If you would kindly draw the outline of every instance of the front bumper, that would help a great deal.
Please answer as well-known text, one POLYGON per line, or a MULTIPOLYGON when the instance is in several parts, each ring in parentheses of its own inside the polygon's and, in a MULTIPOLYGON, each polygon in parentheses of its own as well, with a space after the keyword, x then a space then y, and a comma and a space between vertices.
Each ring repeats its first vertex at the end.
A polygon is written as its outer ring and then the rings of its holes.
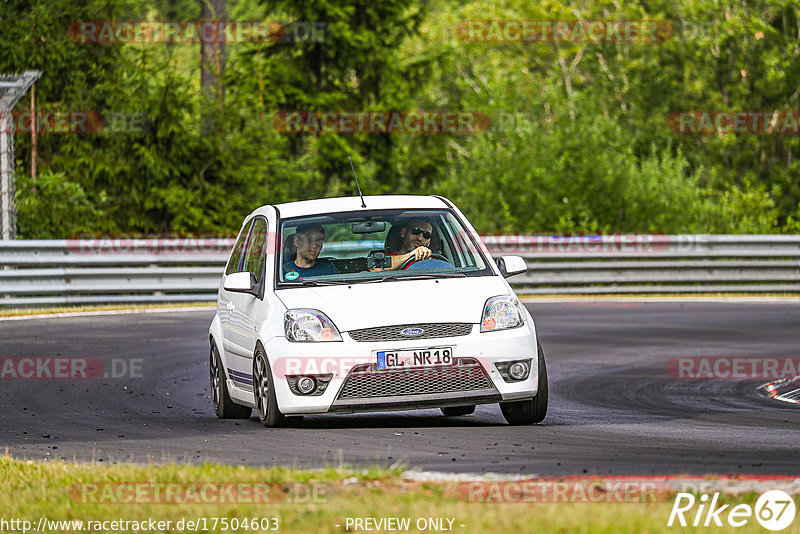
POLYGON ((455 365, 438 368, 424 368, 401 370, 376 370, 371 364, 364 364, 354 367, 346 378, 330 410, 351 412, 390 409, 399 406, 407 408, 422 408, 498 402, 502 397, 481 364, 475 358, 463 357, 457 359, 455 365))
POLYGON ((343 413, 415 409, 491 403, 532 398, 536 395, 538 371, 535 333, 527 322, 523 327, 505 331, 481 333, 477 324, 469 335, 430 339, 372 342, 355 342, 346 331, 342 333, 343 342, 309 343, 292 343, 283 338, 273 338, 265 346, 272 370, 279 409, 286 415, 307 415, 334 412, 343 413), (375 371, 375 351, 453 347, 453 355, 459 365, 444 368, 397 371, 375 371), (332 373, 333 377, 325 392, 317 397, 293 394, 288 385, 286 375, 315 374, 332 373), (524 359, 532 360, 531 372, 526 380, 509 383, 502 378, 493 363, 524 359))

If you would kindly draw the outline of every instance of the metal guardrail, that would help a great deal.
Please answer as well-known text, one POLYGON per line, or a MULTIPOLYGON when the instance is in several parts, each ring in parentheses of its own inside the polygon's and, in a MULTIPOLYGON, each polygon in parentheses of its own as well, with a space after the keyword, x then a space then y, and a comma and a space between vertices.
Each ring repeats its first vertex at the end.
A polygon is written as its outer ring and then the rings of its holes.
POLYGON ((495 257, 506 254, 521 255, 527 260, 528 272, 510 279, 515 288, 525 294, 715 293, 720 292, 753 293, 769 293, 800 292, 800 235, 608 235, 567 237, 553 236, 488 236, 483 241, 495 257))
MULTIPOLYGON (((800 235, 607 235, 603 236, 487 236, 482 239, 493 256, 520 255, 526 259, 528 271, 509 280, 522 294, 695 293, 726 292, 749 293, 800 293, 800 235)), ((233 243, 232 239, 150 240, 92 240, 0 241, 0 306, 9 307, 99 303, 214 301, 224 266, 233 243)))
POLYGON ((18 307, 72 304, 191 302, 215 300, 225 263, 235 239, 177 239, 100 239, 0 241, 0 307, 18 307))

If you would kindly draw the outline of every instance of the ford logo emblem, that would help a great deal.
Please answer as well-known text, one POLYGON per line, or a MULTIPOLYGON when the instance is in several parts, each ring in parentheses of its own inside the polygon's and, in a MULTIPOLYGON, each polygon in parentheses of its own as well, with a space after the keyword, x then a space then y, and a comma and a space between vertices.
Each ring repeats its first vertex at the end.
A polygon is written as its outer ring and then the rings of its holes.
POLYGON ((405 328, 407 329, 403 329, 400 333, 405 336, 414 336, 421 335, 424 331, 423 329, 419 328, 405 328))

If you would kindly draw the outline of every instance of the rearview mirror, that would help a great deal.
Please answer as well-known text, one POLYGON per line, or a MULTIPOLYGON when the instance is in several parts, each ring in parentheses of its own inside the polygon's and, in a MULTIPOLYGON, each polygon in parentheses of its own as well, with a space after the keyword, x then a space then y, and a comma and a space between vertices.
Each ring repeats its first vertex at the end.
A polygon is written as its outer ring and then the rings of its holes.
POLYGON ((523 273, 527 271, 527 265, 524 259, 519 256, 502 256, 496 260, 499 269, 504 278, 508 278, 515 275, 523 273))
POLYGON ((364 222, 353 223, 351 229, 354 234, 363 234, 383 232, 386 227, 386 223, 382 221, 366 221, 364 222))
POLYGON ((255 276, 250 272, 237 272, 226 276, 223 286, 226 290, 234 292, 252 292, 256 284, 255 276))

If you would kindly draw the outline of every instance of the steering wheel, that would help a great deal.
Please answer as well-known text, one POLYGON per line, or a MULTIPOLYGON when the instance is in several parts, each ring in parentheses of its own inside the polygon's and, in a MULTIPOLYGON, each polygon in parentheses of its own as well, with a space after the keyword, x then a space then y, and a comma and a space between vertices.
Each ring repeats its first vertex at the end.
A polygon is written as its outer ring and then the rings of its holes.
POLYGON ((429 259, 434 259, 443 261, 450 264, 449 260, 441 254, 436 253, 432 253, 430 257, 423 260, 418 260, 414 257, 409 258, 402 264, 398 270, 404 270, 412 264, 418 261, 425 261, 429 259))

